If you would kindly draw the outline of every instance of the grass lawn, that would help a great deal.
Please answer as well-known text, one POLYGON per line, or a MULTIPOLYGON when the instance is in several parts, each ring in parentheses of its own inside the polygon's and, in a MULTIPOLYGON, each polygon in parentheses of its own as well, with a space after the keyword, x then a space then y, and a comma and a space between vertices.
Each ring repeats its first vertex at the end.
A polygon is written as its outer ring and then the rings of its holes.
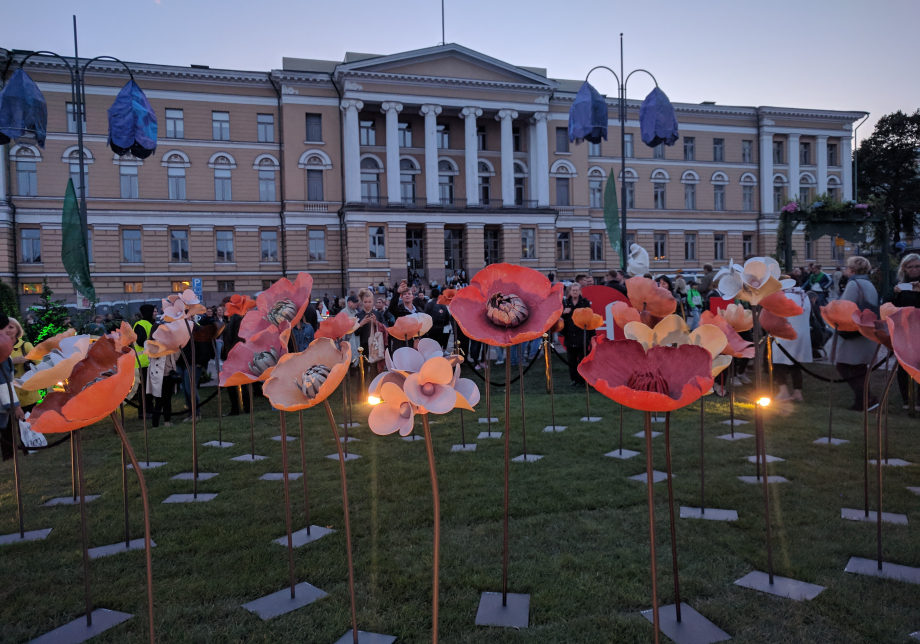
MULTIPOLYGON (((479 440, 476 452, 450 453, 460 438, 459 412, 432 419, 442 505, 441 640, 454 643, 651 643, 652 627, 638 612, 651 606, 646 487, 626 478, 645 471, 644 454, 625 461, 602 456, 616 447, 619 413, 616 404, 592 392, 591 412, 604 420, 591 424, 578 422, 585 413, 585 390, 571 387, 564 366, 557 362, 556 424, 569 426, 563 433, 542 433, 550 421, 550 403, 539 363, 526 377, 527 451, 545 456, 540 462, 512 464, 510 590, 531 595, 530 628, 520 631, 473 626, 481 592, 501 590, 502 440, 479 440)), ((742 643, 822 643, 905 642, 920 626, 920 586, 844 573, 849 556, 875 557, 875 524, 841 520, 840 509, 863 507, 862 414, 844 410, 853 401, 846 385, 834 385, 835 435, 851 441, 836 448, 811 443, 827 431, 827 386, 806 377, 806 404, 767 417, 767 453, 787 460, 769 467, 789 482, 771 485, 775 573, 827 587, 814 601, 798 603, 735 586, 734 580, 766 566, 762 487, 739 482, 737 476, 754 474, 754 439, 730 442, 715 439, 726 432, 727 401, 708 397, 706 433, 706 506, 738 510, 737 523, 677 519, 682 599, 742 643)), ((224 418, 224 439, 236 443, 231 449, 200 447, 200 471, 220 474, 198 485, 201 492, 217 492, 216 500, 202 504, 161 505, 169 494, 191 491, 191 481, 171 481, 173 475, 191 470, 191 424, 179 422, 150 432, 151 459, 170 463, 146 472, 151 504, 156 623, 159 643, 333 643, 351 626, 338 463, 324 457, 336 450, 322 407, 304 412, 312 522, 337 532, 295 551, 296 575, 329 594, 312 605, 266 622, 239 606, 288 585, 287 549, 271 542, 285 533, 282 481, 259 481, 261 474, 281 471, 278 414, 259 398, 256 415, 256 452, 269 458, 253 464, 229 460, 249 450, 249 417, 224 418)), ((362 425, 351 433, 362 440, 349 446, 363 457, 348 464, 359 626, 364 630, 397 635, 400 642, 430 642, 432 505, 424 443, 374 436, 364 422, 367 406, 355 413, 362 425)), ((79 616, 84 605, 78 506, 38 507, 52 497, 70 495, 70 451, 67 445, 21 459, 26 529, 54 528, 47 540, 0 547, 0 642, 23 643, 79 616)), ((91 547, 123 540, 120 443, 109 425, 102 423, 83 431, 87 492, 103 496, 86 506, 91 547)), ((141 550, 91 562, 94 605, 135 614, 134 618, 92 640, 101 644, 147 642, 144 554, 141 550)), ((920 498, 906 489, 920 484, 920 465, 885 469, 885 511, 908 514, 909 526, 884 526, 885 561, 920 567, 920 498)), ((699 507, 700 473, 699 405, 672 416, 676 504, 699 507)), ((908 419, 894 386, 890 424, 891 456, 920 464, 920 421, 908 419)), ((666 483, 655 485, 660 604, 673 602, 666 483)), ((0 535, 18 531, 12 461, 0 464, 0 535)), ((644 452, 640 413, 626 410, 626 448, 644 452)), ((143 536, 141 504, 136 478, 130 475, 132 538, 143 536)), ((217 439, 217 406, 211 402, 198 429, 199 443, 217 439)), ((512 457, 521 453, 521 422, 517 385, 512 390, 512 457)), ((304 527, 302 483, 291 485, 294 530, 304 527)), ((132 417, 127 429, 139 458, 143 458, 141 423, 132 417)), ((654 439, 655 468, 664 471, 664 437, 654 439)), ((301 472, 299 442, 290 442, 291 470, 301 472)), ((503 420, 503 390, 495 389, 491 411, 503 420)), ((466 413, 466 436, 473 439, 482 427, 466 413)), ((752 408, 740 400, 739 417, 751 418, 752 408)), ((289 432, 297 436, 297 415, 288 419, 289 432)), ((341 422, 341 401, 332 404, 341 422)))

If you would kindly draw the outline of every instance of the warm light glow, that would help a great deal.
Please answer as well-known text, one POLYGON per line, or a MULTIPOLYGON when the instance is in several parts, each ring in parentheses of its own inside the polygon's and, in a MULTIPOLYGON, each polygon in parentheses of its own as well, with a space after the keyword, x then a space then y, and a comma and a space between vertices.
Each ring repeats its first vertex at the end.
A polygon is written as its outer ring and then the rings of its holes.
POLYGON ((379 397, 373 396, 369 396, 367 402, 371 405, 377 405, 381 403, 381 399, 379 397))
POLYGON ((771 401, 772 400, 768 397, 762 397, 757 400, 757 404, 761 406, 762 407, 766 407, 770 405, 771 401))

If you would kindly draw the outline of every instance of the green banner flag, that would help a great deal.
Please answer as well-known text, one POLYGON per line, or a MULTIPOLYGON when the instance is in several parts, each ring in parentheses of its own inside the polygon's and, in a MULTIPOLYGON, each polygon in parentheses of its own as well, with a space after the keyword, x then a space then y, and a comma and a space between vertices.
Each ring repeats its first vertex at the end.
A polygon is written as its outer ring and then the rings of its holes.
POLYGON ((616 185, 613 170, 611 170, 606 184, 604 196, 604 217, 609 240, 612 247, 615 252, 622 257, 621 248, 621 234, 617 200, 616 185))
POLYGON ((78 203, 72 179, 69 179, 65 195, 62 216, 62 245, 61 254, 64 266, 76 291, 95 303, 96 298, 95 291, 91 279, 87 246, 88 242, 87 225, 78 203))

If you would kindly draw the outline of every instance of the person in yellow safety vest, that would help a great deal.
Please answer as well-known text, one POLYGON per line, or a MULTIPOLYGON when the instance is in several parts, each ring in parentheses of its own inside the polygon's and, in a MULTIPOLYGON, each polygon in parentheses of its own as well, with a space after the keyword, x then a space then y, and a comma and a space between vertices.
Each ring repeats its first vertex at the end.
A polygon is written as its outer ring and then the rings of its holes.
POLYGON ((149 362, 149 358, 144 351, 144 345, 151 336, 155 323, 156 306, 149 304, 143 304, 140 308, 141 319, 134 324, 133 329, 137 337, 135 348, 137 352, 136 366, 140 371, 140 381, 141 385, 138 389, 137 399, 138 409, 138 419, 142 417, 144 407, 142 406, 140 396, 144 395, 148 415, 152 413, 152 396, 145 393, 149 362))
POLYGON ((698 285, 695 280, 691 280, 687 285, 688 319, 688 326, 692 331, 699 326, 703 303, 702 294, 697 289, 698 285))

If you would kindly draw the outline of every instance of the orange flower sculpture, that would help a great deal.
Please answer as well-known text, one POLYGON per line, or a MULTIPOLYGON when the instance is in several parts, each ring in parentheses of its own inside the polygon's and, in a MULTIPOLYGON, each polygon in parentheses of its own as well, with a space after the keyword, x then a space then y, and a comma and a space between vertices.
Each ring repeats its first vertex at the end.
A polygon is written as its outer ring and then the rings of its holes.
POLYGON ((554 285, 543 275, 534 269, 503 263, 490 265, 476 274, 470 285, 457 292, 450 306, 450 312, 467 337, 491 346, 510 346, 540 338, 558 321, 562 313, 563 286, 560 282, 554 285))
POLYGON ((280 358, 287 354, 287 345, 290 334, 289 324, 285 321, 281 326, 281 332, 273 327, 266 328, 245 342, 239 342, 230 351, 221 371, 219 384, 221 387, 251 384, 258 381, 266 381, 271 375, 280 358))
POLYGON ((913 307, 904 307, 886 316, 885 320, 889 331, 893 351, 900 364, 915 381, 920 382, 920 309, 913 307))
POLYGON ((229 317, 235 315, 244 315, 249 311, 257 306, 256 301, 245 295, 235 294, 230 297, 230 299, 225 306, 225 314, 229 317))
POLYGON ((735 358, 753 358, 755 354, 755 348, 752 342, 744 340, 724 318, 720 315, 714 314, 710 311, 704 311, 701 316, 700 325, 713 325, 719 328, 727 338, 728 343, 722 353, 735 358))
POLYGON ((134 382, 134 354, 127 349, 117 350, 113 339, 103 337, 91 345, 85 358, 75 365, 64 391, 50 391, 42 403, 35 408, 29 418, 32 430, 41 433, 58 433, 74 431, 102 420, 114 411, 128 395, 134 382))
POLYGON ((55 349, 58 349, 62 340, 76 335, 75 329, 69 329, 43 341, 34 347, 25 357, 31 361, 38 361, 55 349))
POLYGON ((357 318, 349 316, 344 310, 335 316, 331 316, 321 321, 319 329, 315 332, 315 338, 328 338, 334 340, 338 340, 342 338, 346 335, 353 332, 357 326, 358 322, 357 318))
POLYGON ((257 308, 246 313, 240 326, 239 336, 247 340, 271 325, 278 328, 283 321, 287 321, 293 327, 303 316, 308 306, 314 278, 308 273, 300 272, 294 283, 283 277, 257 296, 257 308))
POLYGON ((736 304, 730 304, 724 309, 718 309, 718 313, 738 334, 753 329, 754 324, 752 312, 740 305, 736 304))
POLYGON ((572 312, 572 322, 579 328, 586 330, 595 330, 604 324, 604 320, 601 316, 594 313, 590 307, 581 307, 572 312))
POLYGON ((667 412, 676 410, 691 404, 710 391, 713 385, 712 370, 712 356, 706 348, 689 344, 675 346, 652 346, 647 352, 639 341, 631 340, 614 340, 601 343, 579 364, 578 371, 592 386, 607 397, 632 409, 650 412, 667 412))
POLYGON ((611 312, 615 325, 621 329, 631 322, 639 322, 641 318, 639 312, 634 308, 625 302, 620 301, 612 303, 611 312))
POLYGON ((327 338, 316 338, 303 352, 283 355, 263 386, 263 392, 270 400, 274 408, 289 411, 296 411, 312 407, 325 401, 344 379, 351 361, 351 349, 349 343, 343 343, 339 349, 334 340, 327 338))
POLYGON ((433 322, 432 317, 424 313, 415 313, 398 318, 394 326, 388 328, 388 332, 391 337, 401 340, 409 340, 425 334, 431 329, 433 322))
MULTIPOLYGON (((30 369, 14 382, 17 387, 26 391, 37 391, 41 389, 50 389, 69 378, 76 365, 86 357, 92 342, 90 336, 86 335, 65 337, 54 350, 46 355, 36 364, 31 365, 30 369)), ((122 349, 117 340, 113 340, 116 350, 120 353, 122 349)))
POLYGON ((457 290, 449 288, 443 291, 439 297, 437 301, 438 304, 447 305, 449 306, 457 293, 457 290))
POLYGON ((178 352, 188 343, 190 338, 188 325, 185 320, 180 319, 160 325, 155 329, 151 337, 145 344, 145 353, 151 358, 164 357, 178 352))
POLYGON ((786 340, 795 340, 797 337, 797 333, 785 317, 776 314, 765 308, 760 312, 760 320, 761 326, 766 332, 774 337, 786 340))
POLYGON ((669 290, 658 286, 654 280, 636 275, 626 281, 627 295, 633 307, 640 312, 648 312, 652 317, 663 318, 676 312, 677 302, 669 290))
MULTIPOLYGON (((873 311, 867 309, 853 313, 853 321, 858 327, 859 332, 865 337, 875 342, 884 346, 890 351, 892 351, 892 344, 888 326, 885 320, 881 320, 873 311)), ((886 317, 895 311, 889 310, 886 311, 886 317)), ((898 307, 894 307, 896 311, 898 307)))
POLYGON ((126 322, 122 320, 120 327, 111 333, 105 336, 112 339, 115 341, 116 349, 129 348, 130 350, 137 340, 137 336, 131 326, 126 322))
POLYGON ((892 303, 888 302, 881 305, 880 310, 880 320, 886 320, 888 316, 900 309, 892 303))
POLYGON ((860 311, 855 303, 850 301, 838 299, 830 302, 828 305, 820 307, 822 317, 831 328, 841 331, 858 331, 858 326, 853 320, 853 315, 860 311))
POLYGON ((767 310, 774 314, 785 318, 794 317, 802 314, 804 310, 800 305, 795 302, 783 291, 779 291, 763 299, 760 303, 763 309, 767 310))

